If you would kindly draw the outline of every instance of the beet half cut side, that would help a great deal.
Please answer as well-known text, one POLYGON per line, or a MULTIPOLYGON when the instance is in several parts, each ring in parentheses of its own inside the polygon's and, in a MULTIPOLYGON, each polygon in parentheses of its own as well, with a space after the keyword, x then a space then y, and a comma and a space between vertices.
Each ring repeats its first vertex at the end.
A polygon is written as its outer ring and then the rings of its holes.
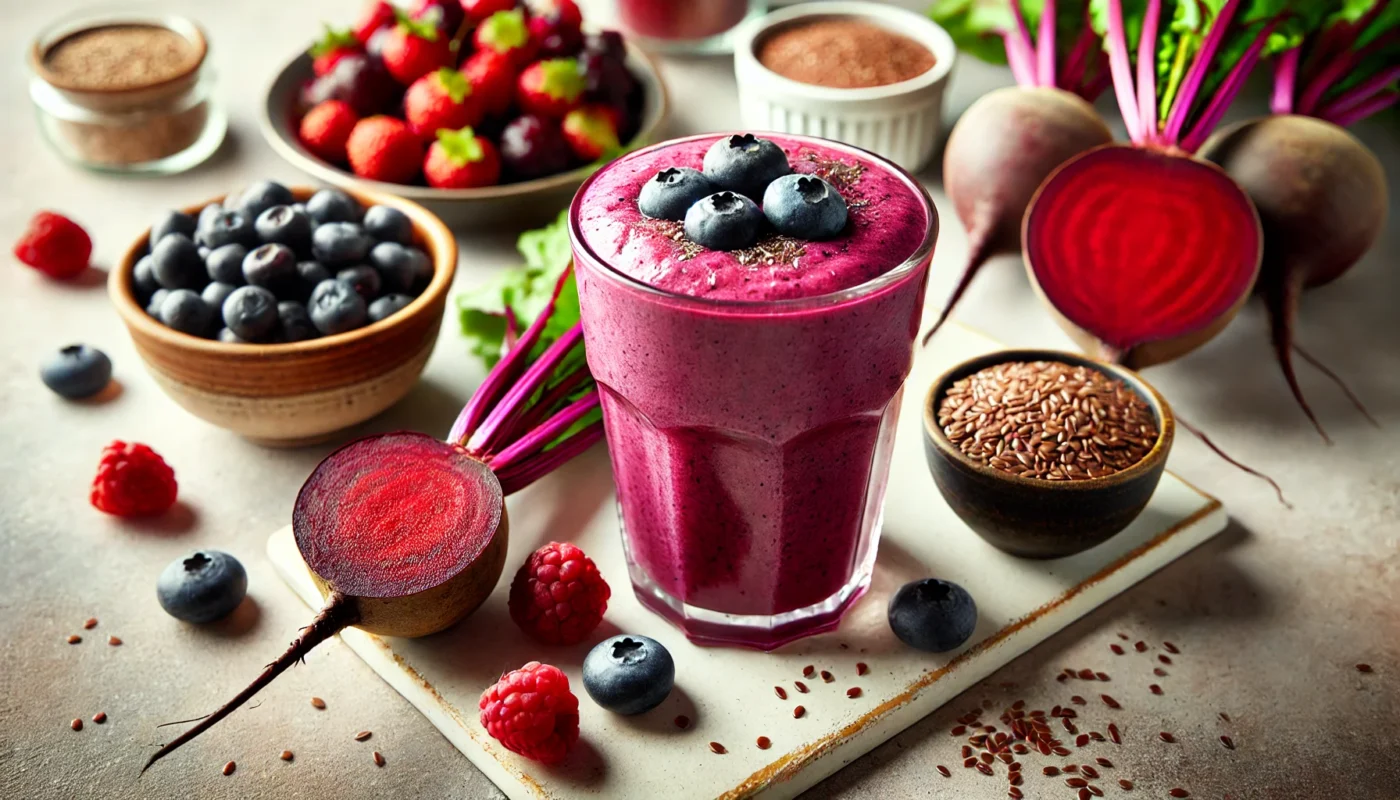
POLYGON ((1063 165, 1041 186, 1024 220, 1023 248, 1031 280, 1051 306, 1058 323, 1087 353, 1136 369, 1171 360, 1205 343, 1225 327, 1248 298, 1260 270, 1262 235, 1258 215, 1246 194, 1219 167, 1190 157, 1123 145, 1109 145, 1086 152, 1063 165))

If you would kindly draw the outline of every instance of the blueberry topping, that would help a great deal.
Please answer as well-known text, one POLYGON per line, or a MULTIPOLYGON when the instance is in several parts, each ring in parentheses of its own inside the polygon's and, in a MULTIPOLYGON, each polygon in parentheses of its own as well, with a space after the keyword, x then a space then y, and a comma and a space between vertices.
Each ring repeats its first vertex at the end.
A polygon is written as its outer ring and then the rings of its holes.
POLYGON ((269 289, 254 285, 241 287, 232 292, 222 306, 222 317, 225 326, 241 339, 252 342, 264 341, 275 328, 279 320, 276 296, 269 289))
POLYGON ((148 298, 160 287, 153 270, 153 258, 149 255, 141 257, 134 266, 133 278, 136 294, 142 298, 148 298))
POLYGON ((367 307, 365 301, 350 284, 338 280, 330 279, 319 284, 313 292, 308 305, 309 315, 317 330, 326 335, 337 334, 361 327, 367 322, 367 307))
POLYGON ((267 244, 250 251, 243 261, 242 269, 245 280, 251 285, 263 287, 277 294, 289 293, 295 287, 299 280, 296 257, 289 247, 279 244, 267 244))
POLYGON ((763 220, 763 214, 755 203, 744 195, 724 191, 706 197, 692 205, 685 215, 684 232, 690 240, 712 250, 735 250, 753 245, 757 240, 763 220))
POLYGON ((255 229, 260 240, 265 243, 275 243, 282 244, 301 254, 309 253, 312 230, 311 220, 307 214, 287 205, 279 205, 266 210, 255 220, 255 229))
POLYGON ((702 173, 696 169, 671 167, 660 171, 642 186, 638 199, 638 208, 645 216, 656 219, 683 220, 690 207, 703 198, 715 193, 718 188, 702 173))
POLYGON ((768 185, 763 197, 763 213, 778 232, 791 237, 808 240, 826 240, 838 235, 846 226, 848 214, 846 203, 837 190, 825 180, 817 176, 790 174, 779 178, 768 185))
POLYGON ((201 297, 212 309, 222 309, 224 302, 238 287, 232 284, 215 281, 208 284, 201 293, 201 297))
POLYGON ((381 242, 372 249, 369 256, 370 263, 381 272, 385 291, 408 294, 416 294, 429 284, 433 275, 433 267, 428 257, 423 251, 394 242, 381 242))
POLYGON ((368 317, 370 322, 377 322, 391 316, 409 305, 415 299, 409 295, 395 293, 383 296, 371 303, 368 307, 368 317))
POLYGON ((252 184, 240 194, 236 207, 247 219, 254 220, 267 210, 275 206, 288 205, 296 201, 291 192, 284 186, 273 181, 264 180, 252 184))
POLYGON ((348 222, 330 222, 315 228, 312 237, 312 251, 315 259, 330 268, 337 268, 356 265, 364 262, 373 242, 360 225, 348 222))
POLYGON ((196 230, 196 219, 192 216, 179 211, 165 211, 160 215, 152 226, 149 239, 152 242, 158 242, 166 235, 170 233, 179 233, 192 238, 196 230))
POLYGON ((220 247, 211 251, 205 259, 206 271, 210 280, 238 286, 244 284, 243 263, 249 250, 241 244, 231 243, 220 247))
POLYGON ((338 189, 324 189, 315 193, 306 203, 306 210, 312 221, 319 225, 334 222, 359 222, 362 215, 361 207, 357 201, 338 189))
POLYGON ((206 623, 225 617, 240 605, 246 595, 247 585, 246 571, 237 559, 223 551, 203 550, 173 562, 166 567, 158 578, 157 597, 163 609, 172 616, 191 623, 206 623))
POLYGON ((158 316, 162 323, 171 328, 191 335, 205 337, 211 332, 216 315, 214 309, 205 302, 200 295, 188 289, 174 289, 165 297, 160 305, 158 316))
POLYGON ((159 240, 151 252, 153 275, 160 286, 170 289, 199 289, 206 283, 206 272, 195 245, 185 234, 171 233, 159 240))
POLYGON ((100 350, 81 344, 64 347, 44 362, 40 369, 41 379, 48 388, 66 399, 82 399, 96 395, 109 384, 112 373, 112 365, 108 357, 100 350))
POLYGON ((382 279, 379 272, 372 267, 364 265, 339 270, 336 275, 336 279, 349 284, 368 302, 378 296, 382 287, 382 279))
POLYGON ((582 674, 585 689, 591 698, 601 706, 618 714, 633 715, 642 713, 656 707, 668 696, 673 686, 675 670, 673 659, 663 645, 648 637, 636 635, 619 635, 602 641, 589 652, 583 663, 582 674))
POLYGON ((158 319, 160 318, 160 309, 165 300, 169 295, 171 290, 163 288, 158 288, 151 296, 146 306, 146 311, 149 315, 158 319))
POLYGON ((279 340, 287 342, 297 342, 317 338, 319 334, 311 321, 307 307, 300 302, 284 301, 277 304, 279 340))
POLYGON ((230 243, 237 243, 254 248, 258 242, 253 220, 236 211, 221 209, 207 217, 201 212, 195 238, 196 242, 213 250, 230 243))
POLYGON ((761 199, 768 184, 777 178, 792 171, 783 150, 773 142, 746 133, 724 137, 711 146, 703 158, 703 173, 717 187, 744 195, 756 201, 761 199))
POLYGON ((375 205, 366 210, 363 220, 363 225, 367 233, 381 242, 396 242, 403 245, 412 244, 413 232, 412 224, 408 216, 398 209, 389 206, 375 205))
POLYGON ((913 648, 929 652, 944 652, 958 648, 971 637, 977 622, 977 608, 971 596, 958 584, 931 578, 904 584, 890 599, 887 612, 890 627, 899 639, 913 648))

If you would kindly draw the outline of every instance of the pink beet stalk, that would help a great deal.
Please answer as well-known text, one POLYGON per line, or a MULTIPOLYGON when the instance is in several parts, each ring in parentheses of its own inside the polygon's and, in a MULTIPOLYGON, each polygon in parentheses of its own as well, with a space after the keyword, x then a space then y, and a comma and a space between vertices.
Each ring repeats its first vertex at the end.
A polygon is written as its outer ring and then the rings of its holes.
POLYGON ((1126 40, 1121 2, 1117 0, 1110 0, 1107 29, 1105 40, 1109 50, 1109 62, 1113 85, 1123 121, 1130 137, 1135 142, 1140 141, 1144 130, 1144 121, 1140 119, 1136 106, 1136 96, 1126 40))
POLYGON ((1161 8, 1161 0, 1149 0, 1145 15, 1137 56, 1137 68, 1138 113, 1142 124, 1141 137, 1133 139, 1136 144, 1156 142, 1158 131, 1156 101, 1157 90, 1154 52, 1161 8))
POLYGON ((1294 96, 1299 67, 1301 51, 1300 47, 1294 47, 1279 56, 1275 66, 1274 89, 1271 98, 1271 111, 1276 114, 1288 114, 1294 111, 1294 96))
POLYGON ((1276 24, 1271 22, 1263 28, 1252 43, 1244 56, 1236 63, 1218 91, 1201 115, 1194 128, 1181 142, 1182 148, 1188 152, 1195 152, 1206 140, 1223 117, 1229 105, 1242 87, 1246 79, 1258 61, 1261 51, 1276 24))
MULTIPOLYGON (((1171 144, 1179 141, 1200 88, 1208 74, 1211 63, 1238 8, 1239 0, 1229 0, 1220 12, 1188 71, 1163 128, 1163 138, 1171 144)), ((1122 8, 1118 0, 1112 0, 1114 6, 1122 8)))
MULTIPOLYGON (((1041 16, 1037 46, 1038 62, 1038 86, 1056 86, 1056 7, 1055 0, 1044 0, 1041 16)), ((1020 15, 1019 0, 1013 0, 1012 4, 1020 15)))

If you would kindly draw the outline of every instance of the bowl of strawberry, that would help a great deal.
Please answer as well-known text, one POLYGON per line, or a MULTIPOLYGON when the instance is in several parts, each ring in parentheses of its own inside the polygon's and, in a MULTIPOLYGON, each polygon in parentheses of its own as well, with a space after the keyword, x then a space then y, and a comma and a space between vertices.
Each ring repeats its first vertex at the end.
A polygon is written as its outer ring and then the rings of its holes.
POLYGON ((454 228, 503 223, 529 225, 567 201, 584 178, 604 161, 653 139, 666 113, 666 91, 653 63, 617 32, 588 30, 574 0, 407 0, 402 5, 372 0, 352 28, 327 27, 317 42, 282 69, 269 90, 263 112, 263 133, 274 149, 298 168, 335 186, 390 192, 423 204, 454 228))

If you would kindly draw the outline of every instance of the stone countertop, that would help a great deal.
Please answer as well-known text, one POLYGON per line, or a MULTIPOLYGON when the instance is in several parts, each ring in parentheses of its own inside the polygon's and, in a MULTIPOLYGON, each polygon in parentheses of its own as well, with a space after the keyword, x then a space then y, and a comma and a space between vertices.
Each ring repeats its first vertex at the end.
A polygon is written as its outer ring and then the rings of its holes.
MULTIPOLYGON (((167 399, 143 370, 95 272, 71 286, 48 282, 9 259, 0 279, 0 598, 0 796, 20 798, 113 797, 500 797, 499 793, 419 715, 336 640, 320 648, 236 715, 142 778, 139 764, 164 735, 154 725, 207 712, 253 676, 310 617, 263 556, 266 536, 288 520, 295 488, 332 444, 292 451, 267 451, 192 418, 167 399), (114 437, 151 443, 175 466, 183 504, 159 521, 129 524, 102 516, 87 504, 87 487, 101 447, 114 437), (251 600, 230 620, 207 630, 180 625, 159 611, 154 579, 168 561, 200 546, 230 550, 249 568, 251 600), (103 405, 67 404, 41 388, 35 372, 43 356, 75 340, 99 345, 112 356, 122 393, 103 405), (67 723, 101 711, 109 721, 74 733, 67 723), (297 753, 291 766, 275 758, 284 747, 297 753), (378 749, 389 764, 376 770, 369 754, 378 749), (375 732, 368 744, 351 741, 362 728, 375 732), (219 775, 227 760, 240 762, 233 777, 219 775), (327 699, 324 712, 310 707, 312 694, 327 699)), ((1234 520, 1227 533, 1061 633, 954 702, 811 790, 810 797, 1006 797, 1006 782, 960 768, 952 720, 983 700, 1047 708, 1082 693, 1084 730, 1103 721, 1098 693, 1117 696, 1126 744, 1104 746, 1110 782, 1126 776, 1149 798, 1181 785, 1198 798, 1380 798, 1400 794, 1400 762, 1390 750, 1400 698, 1400 398, 1400 222, 1395 204, 1379 245, 1342 281, 1305 296, 1298 338, 1351 382, 1383 426, 1372 429, 1316 371, 1300 366, 1304 387, 1337 443, 1325 447, 1289 398, 1267 345, 1262 308, 1253 302, 1223 334, 1189 357, 1146 373, 1181 413, 1241 460, 1271 472, 1295 507, 1285 509, 1266 486, 1224 464, 1188 435, 1179 436, 1170 467, 1225 502, 1234 520), (1165 679, 1152 678, 1150 656, 1111 654, 1118 632, 1151 643, 1174 642, 1181 650, 1165 679), (1110 685, 1055 682, 1065 666, 1107 671, 1110 685), (955 768, 952 780, 933 772, 939 763, 955 768), (1156 739, 1163 730, 1176 734, 1175 746, 1156 739)), ((1 140, 0 232, 11 242, 37 208, 59 209, 87 226, 96 241, 94 264, 108 266, 158 210, 212 196, 259 177, 304 180, 267 148, 256 129, 256 108, 275 69, 313 37, 322 18, 348 23, 352 4, 329 0, 166 3, 206 25, 231 119, 230 139, 212 161, 187 174, 163 179, 125 179, 80 171, 63 163, 43 143, 28 107, 26 75, 14 66, 33 33, 81 0, 10 4, 1 38, 13 62, 0 80, 1 140)), ((1016 258, 991 263, 959 310, 958 318, 1011 344, 1070 346, 1034 297, 1016 258)), ((424 379, 403 402, 354 434, 400 428, 445 429, 483 374, 468 358, 450 316, 424 379)), ((676 99, 670 134, 723 129, 738 125, 728 61, 667 59, 662 67, 676 99)), ((457 290, 473 287, 516 261, 513 231, 463 236, 457 290)), ((924 175, 943 214, 929 304, 947 295, 965 254, 966 238, 941 193, 936 166, 924 175)), ((1010 81, 1005 71, 963 61, 947 99, 951 118, 984 91, 1010 81)), ((1400 137, 1373 120, 1356 131, 1387 163, 1392 197, 1400 195, 1400 137)), ((1027 797, 1069 797, 1062 780, 1041 777, 1042 759, 1028 759, 1027 797)), ((1258 86, 1244 111, 1263 109, 1258 86)))

